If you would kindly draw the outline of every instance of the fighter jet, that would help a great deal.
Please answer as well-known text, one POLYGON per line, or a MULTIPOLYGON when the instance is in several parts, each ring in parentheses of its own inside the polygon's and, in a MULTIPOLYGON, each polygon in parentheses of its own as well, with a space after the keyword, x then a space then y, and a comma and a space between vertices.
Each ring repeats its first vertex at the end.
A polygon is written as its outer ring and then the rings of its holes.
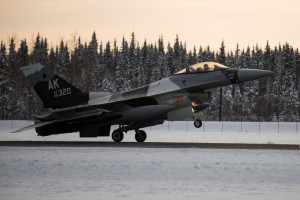
POLYGON ((188 67, 171 76, 138 88, 122 92, 113 93, 99 92, 83 92, 60 77, 47 69, 47 67, 39 63, 23 67, 21 69, 30 84, 43 102, 43 107, 39 115, 34 115, 35 120, 35 124, 13 131, 18 132, 34 128, 39 136, 46 136, 65 133, 78 132, 80 137, 93 137, 110 136, 111 125, 117 125, 117 129, 112 132, 111 136, 113 141, 120 142, 124 139, 124 133, 133 130, 135 131, 135 138, 137 142, 144 142, 148 136, 142 128, 162 124, 167 120, 172 121, 181 120, 192 117, 194 120, 194 126, 199 129, 202 125, 202 121, 197 118, 195 114, 209 107, 210 92, 208 90, 233 84, 237 84, 270 76, 274 73, 266 70, 250 69, 232 69, 218 63, 212 62, 202 62, 188 67))

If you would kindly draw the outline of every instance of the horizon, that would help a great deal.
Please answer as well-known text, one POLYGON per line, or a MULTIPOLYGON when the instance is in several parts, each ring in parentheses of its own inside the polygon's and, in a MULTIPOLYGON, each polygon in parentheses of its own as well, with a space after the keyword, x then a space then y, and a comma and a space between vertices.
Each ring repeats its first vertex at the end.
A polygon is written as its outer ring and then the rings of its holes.
MULTIPOLYGON (((38 32, 36 35, 32 34, 30 41, 26 38, 19 38, 16 33, 14 35, 10 36, 8 36, 6 41, 5 41, 1 38, 0 37, 0 41, 5 43, 4 44, 6 45, 6 49, 8 49, 10 42, 10 41, 13 37, 15 45, 17 50, 20 46, 21 40, 26 40, 27 45, 29 49, 29 52, 32 52, 37 37, 39 33, 39 35, 41 39, 47 39, 47 43, 49 41, 48 40, 47 36, 42 35, 38 32)), ((239 43, 235 43, 235 48, 231 49, 226 48, 226 41, 222 40, 224 41, 225 48, 225 52, 228 53, 234 52, 236 49, 237 45, 239 45, 239 50, 241 51, 245 50, 249 47, 252 51, 257 45, 259 49, 264 49, 266 46, 268 42, 271 49, 273 49, 279 46, 280 45, 282 46, 286 44, 290 45, 291 47, 295 49, 295 50, 300 48, 296 47, 295 47, 287 41, 273 45, 270 45, 269 40, 265 41, 265 43, 264 44, 260 44, 256 43, 251 46, 249 45, 245 47, 241 47, 239 43)), ((49 52, 52 47, 54 49, 59 46, 61 41, 63 41, 65 45, 67 45, 70 51, 70 52, 74 51, 75 46, 78 42, 79 36, 82 44, 89 43, 91 39, 93 33, 92 32, 90 39, 90 40, 82 40, 82 37, 80 35, 76 35, 76 37, 75 44, 71 37, 69 40, 67 40, 61 39, 57 44, 53 45, 52 45, 48 43, 48 50, 49 52)), ((173 41, 174 42, 166 41, 165 42, 163 35, 160 35, 155 41, 151 42, 149 42, 146 37, 141 41, 136 40, 135 38, 135 43, 139 45, 141 48, 145 40, 147 41, 147 45, 153 44, 157 45, 158 41, 159 38, 163 38, 164 48, 166 52, 167 50, 166 46, 167 46, 169 42, 172 48, 176 38, 176 35, 173 41)), ((210 51, 215 52, 219 52, 220 50, 221 45, 222 41, 221 40, 220 45, 220 46, 216 48, 212 48, 209 44, 204 46, 200 44, 200 46, 192 46, 190 47, 186 46, 187 51, 193 51, 193 48, 195 47, 197 54, 201 46, 204 49, 210 48, 210 51)), ((105 42, 98 38, 97 34, 95 31, 99 47, 101 42, 102 44, 104 49, 107 42, 110 42, 112 50, 113 48, 113 43, 115 39, 112 41, 105 41, 105 42)), ((181 41, 184 46, 186 43, 186 41, 178 36, 180 43, 181 41)), ((131 38, 131 34, 128 38, 124 36, 124 39, 128 42, 130 42, 131 38)), ((121 43, 116 40, 118 49, 122 48, 121 47, 121 43)), ((136 35, 133 31, 134 34, 136 39, 136 35)), ((123 38, 119 40, 121 42, 123 38)))

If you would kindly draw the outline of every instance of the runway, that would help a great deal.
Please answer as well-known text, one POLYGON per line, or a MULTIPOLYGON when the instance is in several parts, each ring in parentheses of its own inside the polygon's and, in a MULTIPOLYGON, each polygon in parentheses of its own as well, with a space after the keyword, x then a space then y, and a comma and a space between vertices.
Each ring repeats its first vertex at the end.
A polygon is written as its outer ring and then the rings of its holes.
POLYGON ((283 150, 300 150, 300 145, 296 144, 257 144, 235 143, 189 143, 155 142, 147 142, 143 143, 131 142, 123 142, 119 143, 109 142, 80 142, 58 141, 0 141, 0 146, 23 147, 90 147, 113 148, 191 148, 214 149, 260 149, 283 150))

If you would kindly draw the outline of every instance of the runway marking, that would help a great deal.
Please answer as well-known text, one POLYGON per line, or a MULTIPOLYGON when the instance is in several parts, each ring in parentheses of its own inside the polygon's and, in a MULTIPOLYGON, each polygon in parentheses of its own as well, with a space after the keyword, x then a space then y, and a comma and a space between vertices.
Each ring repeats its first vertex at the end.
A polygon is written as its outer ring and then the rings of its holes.
POLYGON ((59 141, 0 141, 0 146, 23 147, 95 147, 110 148, 108 147, 115 148, 196 148, 219 149, 261 149, 294 150, 300 150, 300 145, 296 144, 256 144, 234 143, 185 143, 163 142, 147 142, 143 143, 131 142, 123 142, 119 143, 109 142, 83 142, 77 141, 79 142, 59 141))

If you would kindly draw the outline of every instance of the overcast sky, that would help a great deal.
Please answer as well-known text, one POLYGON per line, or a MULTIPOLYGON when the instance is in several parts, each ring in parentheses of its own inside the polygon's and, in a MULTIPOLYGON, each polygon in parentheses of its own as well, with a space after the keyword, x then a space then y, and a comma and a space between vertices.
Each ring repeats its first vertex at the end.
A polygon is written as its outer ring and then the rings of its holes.
POLYGON ((149 42, 153 42, 163 35, 166 45, 168 41, 173 44, 177 33, 182 41, 186 41, 188 48, 210 45, 212 49, 218 49, 223 39, 227 50, 234 49, 238 42, 241 48, 258 44, 264 47, 268 39, 272 47, 286 41, 295 47, 300 47, 300 0, 294 0, 106 0, 0 0, 0 40, 7 41, 9 36, 16 35, 18 40, 25 38, 30 42, 32 35, 36 36, 37 32, 48 39, 49 43, 54 46, 62 39, 68 41, 76 33, 82 37, 83 41, 89 41, 93 32, 96 31, 98 39, 104 42, 113 41, 115 37, 120 45, 123 35, 129 40, 132 31, 136 33, 137 40, 142 44, 146 37, 149 42))

